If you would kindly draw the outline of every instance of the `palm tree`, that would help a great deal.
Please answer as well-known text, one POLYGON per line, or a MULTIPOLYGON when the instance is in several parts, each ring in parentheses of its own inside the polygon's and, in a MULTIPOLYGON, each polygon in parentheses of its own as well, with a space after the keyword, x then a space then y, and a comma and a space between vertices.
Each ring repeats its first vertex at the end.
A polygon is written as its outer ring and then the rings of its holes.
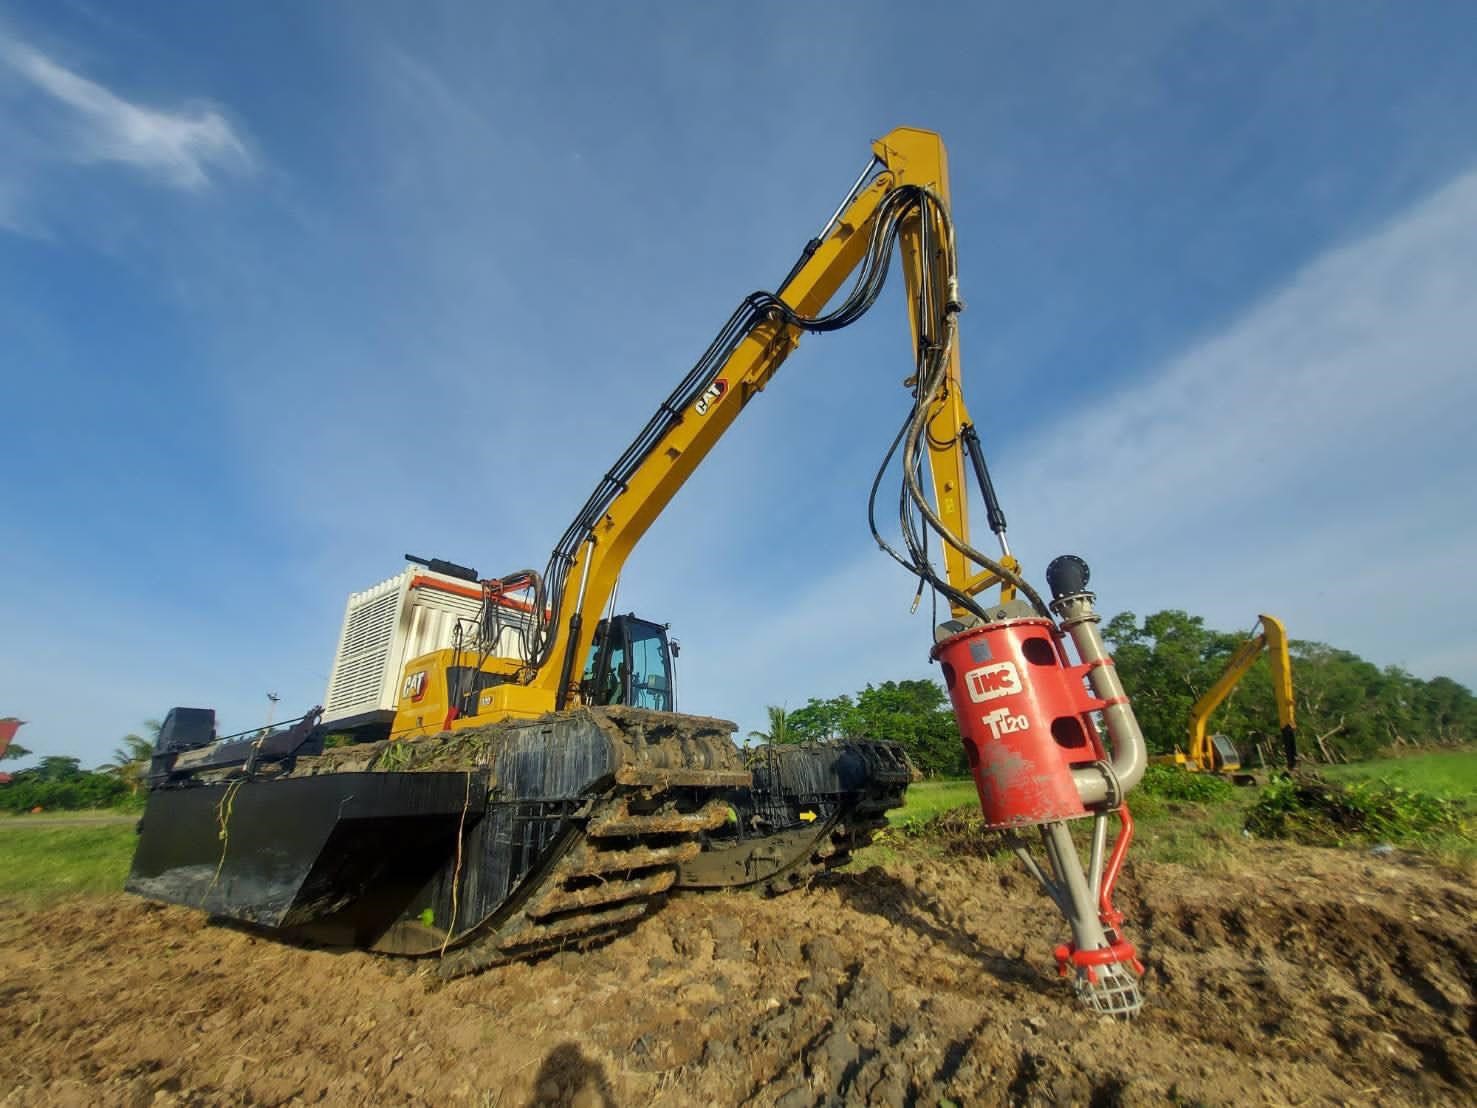
POLYGON ((131 794, 136 795, 147 772, 162 725, 159 720, 145 720, 144 727, 145 735, 133 733, 124 736, 119 747, 113 752, 112 761, 104 769, 118 777, 129 785, 131 794))
POLYGON ((775 744, 783 744, 793 741, 788 725, 788 714, 785 706, 766 706, 766 710, 769 720, 769 728, 767 732, 751 730, 748 737, 775 744))

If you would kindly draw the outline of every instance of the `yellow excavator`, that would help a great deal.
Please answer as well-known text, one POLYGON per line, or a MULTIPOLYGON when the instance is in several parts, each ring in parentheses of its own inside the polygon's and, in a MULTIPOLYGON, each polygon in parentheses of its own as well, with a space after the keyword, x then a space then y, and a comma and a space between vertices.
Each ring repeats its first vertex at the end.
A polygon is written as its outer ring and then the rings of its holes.
POLYGON ((349 611, 333 680, 391 692, 356 719, 326 719, 320 707, 274 732, 217 738, 210 709, 175 708, 162 728, 128 889, 295 937, 435 960, 446 977, 603 938, 655 912, 668 892, 793 883, 834 862, 903 798, 910 766, 895 744, 864 741, 740 750, 729 722, 675 712, 670 647, 663 624, 605 613, 625 562, 648 527, 807 333, 835 332, 858 320, 879 298, 894 252, 901 258, 914 351, 904 417, 873 482, 868 514, 877 544, 919 581, 914 606, 927 588, 946 602, 949 618, 935 629, 931 656, 941 664, 988 826, 1000 829, 1071 927, 1071 940, 1055 949, 1058 968, 1092 1010, 1125 1016, 1138 1010, 1140 966, 1110 899, 1133 831, 1125 800, 1148 761, 1142 736, 1098 630, 1086 563, 1067 555, 1048 566, 1049 602, 1023 578, 962 392, 957 334, 961 300, 944 143, 933 132, 901 127, 875 142, 864 170, 774 292, 751 293, 596 486, 556 544, 546 566, 486 579, 452 562, 428 562, 422 588, 471 594, 472 611, 440 642, 417 631, 403 640, 436 647, 407 658, 379 648, 401 609, 388 591, 349 611), (885 538, 876 521, 878 488, 896 464, 898 536, 885 538), (1001 549, 986 555, 968 537, 971 480, 1001 549), (1067 823, 1091 819, 1090 855, 1084 867, 1067 823), (363 741, 335 748, 325 738, 348 727, 363 741), (1023 836, 1039 833, 1043 864, 1023 836))
POLYGON ((1190 711, 1188 749, 1150 759, 1157 764, 1171 764, 1191 772, 1221 773, 1239 784, 1255 784, 1255 777, 1243 768, 1243 762, 1236 746, 1227 735, 1209 733, 1208 723, 1211 716, 1224 702, 1265 651, 1269 659, 1274 695, 1287 769, 1295 769, 1297 760, 1294 689, 1288 640, 1284 624, 1276 617, 1261 613, 1251 634, 1232 654, 1219 678, 1193 705, 1190 711))

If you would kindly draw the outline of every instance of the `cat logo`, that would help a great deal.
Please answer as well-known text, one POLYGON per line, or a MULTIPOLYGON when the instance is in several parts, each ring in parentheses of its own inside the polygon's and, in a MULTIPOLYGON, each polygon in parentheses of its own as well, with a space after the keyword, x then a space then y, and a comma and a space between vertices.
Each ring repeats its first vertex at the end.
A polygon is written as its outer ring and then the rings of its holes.
POLYGON ((1021 692, 1022 686, 1015 664, 1010 661, 1001 661, 970 670, 965 675, 966 686, 971 702, 980 703, 1021 692))
POLYGON ((727 390, 727 381, 719 377, 711 383, 699 398, 693 407, 699 416, 706 415, 711 407, 727 390))
POLYGON ((402 699, 414 702, 420 701, 426 692, 428 673, 423 670, 409 675, 405 678, 401 695, 402 699))

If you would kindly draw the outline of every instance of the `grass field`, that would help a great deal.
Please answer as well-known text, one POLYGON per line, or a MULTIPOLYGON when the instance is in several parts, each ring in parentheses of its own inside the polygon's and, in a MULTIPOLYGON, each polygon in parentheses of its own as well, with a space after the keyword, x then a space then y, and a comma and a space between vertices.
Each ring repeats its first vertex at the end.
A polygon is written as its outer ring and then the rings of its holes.
POLYGON ((120 823, 137 820, 142 812, 142 806, 125 808, 69 810, 56 810, 33 813, 0 812, 0 832, 12 829, 24 829, 47 825, 89 823, 120 823))
MULTIPOLYGON (((1136 821, 1135 857, 1193 865, 1217 865, 1234 857, 1246 809, 1255 798, 1255 789, 1238 790, 1228 802, 1212 805, 1169 800, 1137 793, 1129 803, 1136 821)), ((910 786, 905 806, 888 814, 891 830, 905 837, 919 836, 939 817, 955 810, 966 816, 978 815, 978 798, 973 780, 924 781, 910 786)), ((897 855, 896 847, 885 838, 860 856, 863 863, 886 863, 897 855)), ((927 843, 915 843, 916 847, 927 852, 927 843)), ((1088 825, 1084 820, 1079 827, 1084 834, 1088 825)))
POLYGON ((5 861, 0 866, 0 899, 36 906, 69 895, 121 891, 134 848, 135 834, 132 823, 107 823, 95 826, 48 826, 48 821, 36 820, 24 826, 13 825, 0 831, 0 853, 5 861))
POLYGON ((961 808, 977 806, 978 800, 975 784, 971 779, 953 780, 922 781, 909 786, 905 806, 888 813, 889 823, 894 826, 910 826, 928 821, 946 812, 961 808))
POLYGON ((1324 768, 1324 775, 1330 779, 1346 782, 1364 779, 1378 780, 1393 786, 1426 792, 1462 803, 1470 808, 1477 809, 1477 749, 1432 752, 1324 768))

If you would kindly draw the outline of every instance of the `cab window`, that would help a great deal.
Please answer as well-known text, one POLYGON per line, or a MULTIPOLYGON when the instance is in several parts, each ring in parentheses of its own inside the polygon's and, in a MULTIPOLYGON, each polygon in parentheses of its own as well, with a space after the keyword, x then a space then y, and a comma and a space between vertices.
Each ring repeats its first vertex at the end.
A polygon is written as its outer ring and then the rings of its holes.
POLYGON ((634 623, 628 624, 630 656, 630 706, 662 711, 672 711, 672 691, 670 685, 666 640, 660 629, 634 623))
POLYGON ((614 636, 607 630, 604 635, 598 636, 590 649, 580 683, 581 693, 586 703, 606 705, 623 703, 622 686, 626 656, 625 642, 618 636, 614 636), (608 652, 602 659, 601 651, 606 637, 611 639, 608 652))

